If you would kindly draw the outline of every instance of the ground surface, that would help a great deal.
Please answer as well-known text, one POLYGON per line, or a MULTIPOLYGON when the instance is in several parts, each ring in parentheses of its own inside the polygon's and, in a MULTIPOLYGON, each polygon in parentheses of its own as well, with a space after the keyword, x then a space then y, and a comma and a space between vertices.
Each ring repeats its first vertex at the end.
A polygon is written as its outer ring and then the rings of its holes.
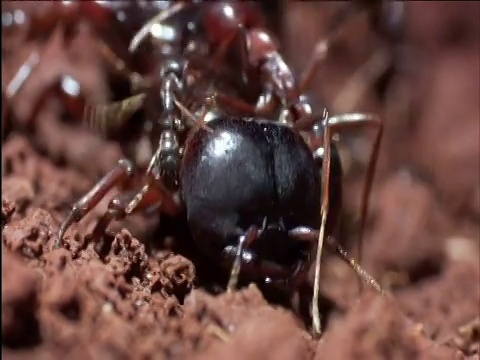
MULTIPOLYGON (((386 116, 386 130, 364 248, 364 266, 393 292, 383 299, 368 291, 359 297, 355 275, 332 255, 325 255, 321 292, 334 304, 327 314, 328 324, 321 341, 315 342, 299 320, 287 309, 270 305, 254 285, 232 294, 211 295, 214 281, 207 271, 202 272, 194 254, 183 246, 166 251, 164 234, 158 231, 157 219, 136 217, 114 225, 110 230, 114 237, 109 253, 101 260, 85 239, 108 202, 108 198, 79 224, 68 231, 64 249, 52 250, 58 227, 72 203, 122 156, 116 142, 103 140, 72 121, 62 119, 59 98, 51 93, 38 102, 61 70, 80 79, 88 101, 103 102, 108 95, 100 65, 88 50, 92 40, 86 27, 67 48, 57 37, 49 41, 38 70, 21 92, 9 103, 9 112, 3 122, 2 169, 2 353, 6 359, 145 359, 149 358, 204 359, 478 359, 480 350, 479 227, 480 207, 479 130, 479 3, 410 4, 411 18, 408 28, 410 58, 398 86, 413 98, 408 118, 382 104, 368 93, 356 109, 374 111, 386 116)), ((368 58, 368 51, 354 40, 363 33, 353 28, 346 31, 346 39, 332 55, 314 83, 316 91, 330 104, 354 70, 368 58)), ((318 4, 292 5, 285 20, 284 44, 295 66, 300 70, 323 24, 318 4), (294 41, 301 34, 305 34, 305 42, 294 41)), ((20 33, 3 38, 2 87, 31 51, 41 45, 38 41, 24 42, 20 33)), ((352 171, 346 180, 345 212, 352 225, 343 230, 346 245, 354 238, 359 195, 359 176, 352 171)))

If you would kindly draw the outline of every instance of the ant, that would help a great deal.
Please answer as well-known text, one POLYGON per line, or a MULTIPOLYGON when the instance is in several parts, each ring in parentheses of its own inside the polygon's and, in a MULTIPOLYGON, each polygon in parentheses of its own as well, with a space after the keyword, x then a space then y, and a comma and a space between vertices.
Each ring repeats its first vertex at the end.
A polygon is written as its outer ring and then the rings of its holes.
MULTIPOLYGON (((6 35, 14 31, 26 40, 49 38, 56 32, 60 32, 64 43, 71 40, 82 22, 86 23, 99 35, 94 41, 98 51, 106 62, 111 72, 119 72, 123 79, 122 69, 126 63, 132 63, 142 67, 148 64, 149 59, 142 54, 134 59, 130 59, 127 49, 128 41, 143 23, 149 18, 165 7, 165 2, 161 1, 106 2, 102 1, 56 1, 47 3, 46 9, 38 10, 30 9, 24 5, 11 2, 4 7, 2 3, 2 29, 6 35), (113 59, 110 55, 114 50, 116 54, 122 54, 117 58, 113 59)), ((55 85, 53 90, 51 85, 46 83, 47 91, 54 90, 60 97, 67 111, 75 117, 81 118, 85 100, 82 96, 81 84, 75 77, 65 73, 58 73, 53 81, 55 85)), ((11 101, 20 92, 32 75, 36 71, 43 58, 43 50, 33 50, 2 90, 4 98, 11 101)), ((115 74, 108 74, 113 75, 112 82, 115 83, 115 74)), ((8 51, 8 46, 3 50, 8 51)))
POLYGON ((220 261, 231 270, 227 291, 233 291, 237 285, 241 267, 248 276, 269 285, 294 291, 307 284, 308 265, 315 264, 312 304, 313 332, 321 334, 319 308, 320 260, 324 244, 330 247, 366 282, 383 295, 382 287, 331 237, 340 211, 342 167, 332 136, 350 127, 375 126, 378 130, 369 165, 363 199, 360 239, 363 231, 364 220, 382 132, 382 123, 376 116, 356 113, 330 116, 326 110, 321 116, 314 115, 302 92, 316 64, 325 57, 329 45, 338 32, 339 21, 325 40, 319 42, 311 63, 298 85, 267 30, 258 26, 262 15, 242 2, 202 3, 177 2, 172 4, 153 18, 133 37, 130 48, 133 52, 153 29, 155 24, 160 27, 179 16, 170 37, 180 41, 180 46, 175 49, 165 38, 159 40, 161 59, 153 77, 140 77, 138 94, 121 102, 93 107, 92 123, 101 128, 122 126, 133 113, 149 102, 155 107, 146 113, 144 128, 154 151, 144 172, 139 172, 141 166, 126 158, 95 184, 91 190, 78 201, 60 227, 55 247, 59 247, 69 226, 81 220, 112 188, 123 185, 132 190, 114 197, 93 231, 92 238, 98 245, 111 221, 121 219, 135 212, 157 209, 164 214, 186 217, 192 236, 202 251, 216 261, 220 261), (209 71, 204 62, 214 61, 227 67, 234 59, 241 64, 238 70, 223 78, 220 71, 209 71), (239 72, 246 88, 251 88, 257 101, 252 107, 241 86, 230 82, 239 72), (191 39, 196 40, 193 53, 207 49, 200 61, 194 60, 188 44, 191 39), (140 175, 140 187, 129 186, 140 175), (251 73, 262 74, 259 81, 251 73), (310 256, 316 247, 315 258, 310 256), (208 25, 206 29, 194 25, 208 25), (186 36, 186 29, 194 32, 186 36))
MULTIPOLYGON (((134 89, 138 77, 136 73, 126 73, 125 68, 129 65, 142 69, 151 67, 155 61, 150 54, 143 52, 137 56, 128 51, 126 44, 145 22, 161 11, 172 7, 173 1, 145 1, 139 0, 118 2, 96 1, 76 1, 46 2, 50 7, 34 12, 26 6, 20 6, 14 1, 2 8, 2 29, 6 35, 14 30, 20 30, 26 40, 50 36, 55 29, 61 26, 67 39, 71 38, 80 22, 87 21, 100 36, 96 41, 97 48, 108 64, 110 69, 123 76, 134 76, 129 79, 134 89)), ((33 50, 5 87, 3 96, 10 100, 16 96, 37 68, 41 61, 42 55, 39 51, 33 50)), ((77 104, 70 109, 77 109, 83 107, 83 101, 70 94, 68 88, 81 88, 78 80, 66 74, 59 74, 59 89, 61 96, 66 97, 77 104)), ((260 6, 275 9, 274 15, 271 22, 278 26, 278 2, 261 1, 260 6)), ((70 110, 75 116, 82 112, 70 110)))

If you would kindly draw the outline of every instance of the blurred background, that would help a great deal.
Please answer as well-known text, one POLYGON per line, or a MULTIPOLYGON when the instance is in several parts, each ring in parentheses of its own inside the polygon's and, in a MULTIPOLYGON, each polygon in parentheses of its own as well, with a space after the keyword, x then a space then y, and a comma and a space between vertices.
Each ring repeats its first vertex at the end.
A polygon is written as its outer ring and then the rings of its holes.
MULTIPOLYGON (((382 115, 385 129, 375 178, 363 253, 364 265, 387 286, 392 287, 404 309, 431 324, 453 324, 465 316, 474 298, 480 299, 479 275, 480 221, 480 45, 480 2, 421 2, 404 2, 405 25, 397 43, 391 43, 375 35, 365 16, 354 19, 345 26, 313 81, 311 95, 316 104, 323 104, 334 114, 350 111, 372 112, 382 115), (354 83, 370 72, 375 73, 372 61, 379 52, 386 49, 395 67, 387 71, 389 76, 364 89, 354 83), (474 265, 474 270, 463 268, 467 262, 474 265), (462 293, 467 297, 455 296, 452 292, 462 293), (455 303, 454 310, 445 310, 455 303)), ((286 52, 295 69, 300 72, 307 62, 315 44, 325 31, 332 13, 339 4, 334 2, 291 2, 283 19, 281 33, 286 52)), ((359 213, 360 196, 366 162, 374 133, 354 132, 342 136, 339 145, 342 149, 345 173, 344 218, 342 240, 353 241, 359 213)), ((341 272, 334 264, 337 259, 328 259, 333 264, 323 267, 325 272, 339 272, 331 278, 325 274, 324 291, 336 294, 335 299, 348 298, 344 291, 355 291, 355 286, 341 286, 334 280, 341 272)), ((340 284, 346 284, 345 278, 340 276, 340 284)), ((442 337, 441 325, 436 329, 442 337)))
MULTIPOLYGON (((318 113, 327 107, 331 115, 352 111, 380 114, 385 127, 372 195, 363 250, 363 265, 387 287, 394 290, 402 309, 417 320, 430 324, 427 330, 442 340, 478 313, 479 290, 480 223, 480 2, 416 2, 403 2, 405 21, 398 39, 387 39, 374 32, 367 16, 356 16, 345 24, 313 79, 308 93, 318 113)), ((2 1, 2 194, 16 203, 20 212, 31 207, 47 209, 57 223, 64 217, 71 204, 123 156, 116 138, 107 139, 86 128, 81 120, 84 105, 102 103, 123 98, 128 94, 128 85, 109 71, 93 45, 99 35, 108 40, 120 54, 125 53, 125 42, 132 30, 126 26, 114 33, 103 13, 91 13, 96 26, 88 19, 75 17, 76 8, 56 8, 60 2, 2 1), (20 87, 21 77, 29 77, 20 87)), ((297 75, 304 69, 316 44, 326 32, 334 13, 342 6, 341 2, 264 1, 270 23, 278 35, 282 50, 297 75)), ((339 141, 345 176, 344 209, 339 237, 353 252, 359 221, 361 188, 365 179, 365 170, 375 132, 355 130, 341 135, 339 141)), ((341 307, 345 307, 357 296, 356 277, 334 257, 327 257, 322 291, 341 307)), ((126 227, 139 239, 155 237, 156 218, 134 217, 114 226, 126 227)), ((84 236, 105 207, 105 202, 75 230, 84 236)), ((152 65, 133 60, 138 67, 145 69, 152 65)), ((141 15, 148 18, 152 11, 141 15)))

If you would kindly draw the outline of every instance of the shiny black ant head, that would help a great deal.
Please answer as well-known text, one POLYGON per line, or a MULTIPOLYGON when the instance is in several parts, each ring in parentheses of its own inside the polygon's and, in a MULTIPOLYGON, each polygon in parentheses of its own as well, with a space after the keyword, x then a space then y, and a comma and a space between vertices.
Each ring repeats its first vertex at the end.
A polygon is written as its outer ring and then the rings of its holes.
MULTIPOLYGON (((292 128, 268 120, 221 117, 209 122, 210 132, 200 128, 186 144, 180 175, 181 183, 180 188, 186 211, 187 219, 193 235, 200 247, 207 254, 217 258, 232 259, 237 251, 239 239, 254 228, 256 236, 243 249, 242 270, 256 278, 286 280, 300 265, 306 261, 312 246, 289 237, 289 231, 300 226, 319 228, 321 186, 320 181, 320 171, 310 150, 300 134, 292 128)), ((330 189, 332 207, 328 222, 328 232, 332 232, 341 204, 341 182, 335 180, 342 177, 335 174, 330 189)), ((334 156, 332 169, 341 170, 338 156, 334 156)))

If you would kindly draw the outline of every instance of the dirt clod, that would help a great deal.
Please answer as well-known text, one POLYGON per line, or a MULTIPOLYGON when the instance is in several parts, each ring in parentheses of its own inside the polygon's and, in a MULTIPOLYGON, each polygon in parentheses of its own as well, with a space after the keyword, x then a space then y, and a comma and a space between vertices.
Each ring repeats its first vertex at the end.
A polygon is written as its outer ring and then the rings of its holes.
MULTIPOLYGON (((82 122, 84 104, 107 103, 118 89, 108 84, 106 66, 95 49, 96 31, 84 20, 65 42, 60 25, 52 34, 26 34, 31 22, 7 29, 2 34, 2 158, 2 355, 7 359, 88 359, 312 359, 479 359, 480 287, 480 199, 479 42, 478 2, 437 3, 405 2, 410 19, 407 25, 405 55, 392 90, 381 97, 372 89, 361 95, 353 110, 337 98, 358 68, 370 57, 381 41, 371 40, 362 18, 348 25, 321 65, 310 92, 316 112, 325 104, 332 114, 342 111, 365 111, 381 115, 385 128, 364 237, 362 266, 372 273, 388 292, 383 298, 367 289, 359 295, 356 276, 344 262, 325 250, 321 275, 321 293, 332 304, 321 313, 326 327, 320 341, 311 337, 308 326, 292 309, 275 304, 253 284, 227 294, 211 260, 203 260, 191 241, 182 219, 170 219, 165 216, 137 214, 112 223, 98 245, 92 243, 91 231, 119 189, 112 190, 83 220, 70 226, 59 249, 54 248, 60 223, 65 219, 73 204, 124 156, 117 141, 88 130, 82 122), (16 96, 6 98, 6 86, 27 57, 37 49, 42 56, 39 66, 16 96), (73 97, 60 92, 62 78, 66 75, 76 79, 82 92, 73 97)), ((295 73, 301 73, 318 38, 324 34, 335 3, 286 2, 284 28, 279 41, 295 73)), ((338 144, 345 159, 343 213, 338 239, 355 258, 361 195, 371 134, 356 133, 341 135, 338 144)), ((27 19, 51 8, 35 6, 34 2, 2 2, 2 11, 23 9, 27 19)))
POLYGON ((455 351, 438 345, 430 340, 426 335, 422 324, 413 322, 402 313, 392 298, 373 297, 369 295, 361 298, 355 306, 344 319, 340 320, 333 324, 331 330, 320 343, 317 352, 317 359, 426 359, 453 359, 456 355, 455 351), (343 344, 340 348, 337 344, 343 344))
POLYGON ((28 347, 33 346, 39 342, 39 334, 37 313, 38 299, 37 289, 39 285, 39 277, 35 272, 27 267, 20 257, 7 250, 2 249, 2 343, 11 347, 28 347))

